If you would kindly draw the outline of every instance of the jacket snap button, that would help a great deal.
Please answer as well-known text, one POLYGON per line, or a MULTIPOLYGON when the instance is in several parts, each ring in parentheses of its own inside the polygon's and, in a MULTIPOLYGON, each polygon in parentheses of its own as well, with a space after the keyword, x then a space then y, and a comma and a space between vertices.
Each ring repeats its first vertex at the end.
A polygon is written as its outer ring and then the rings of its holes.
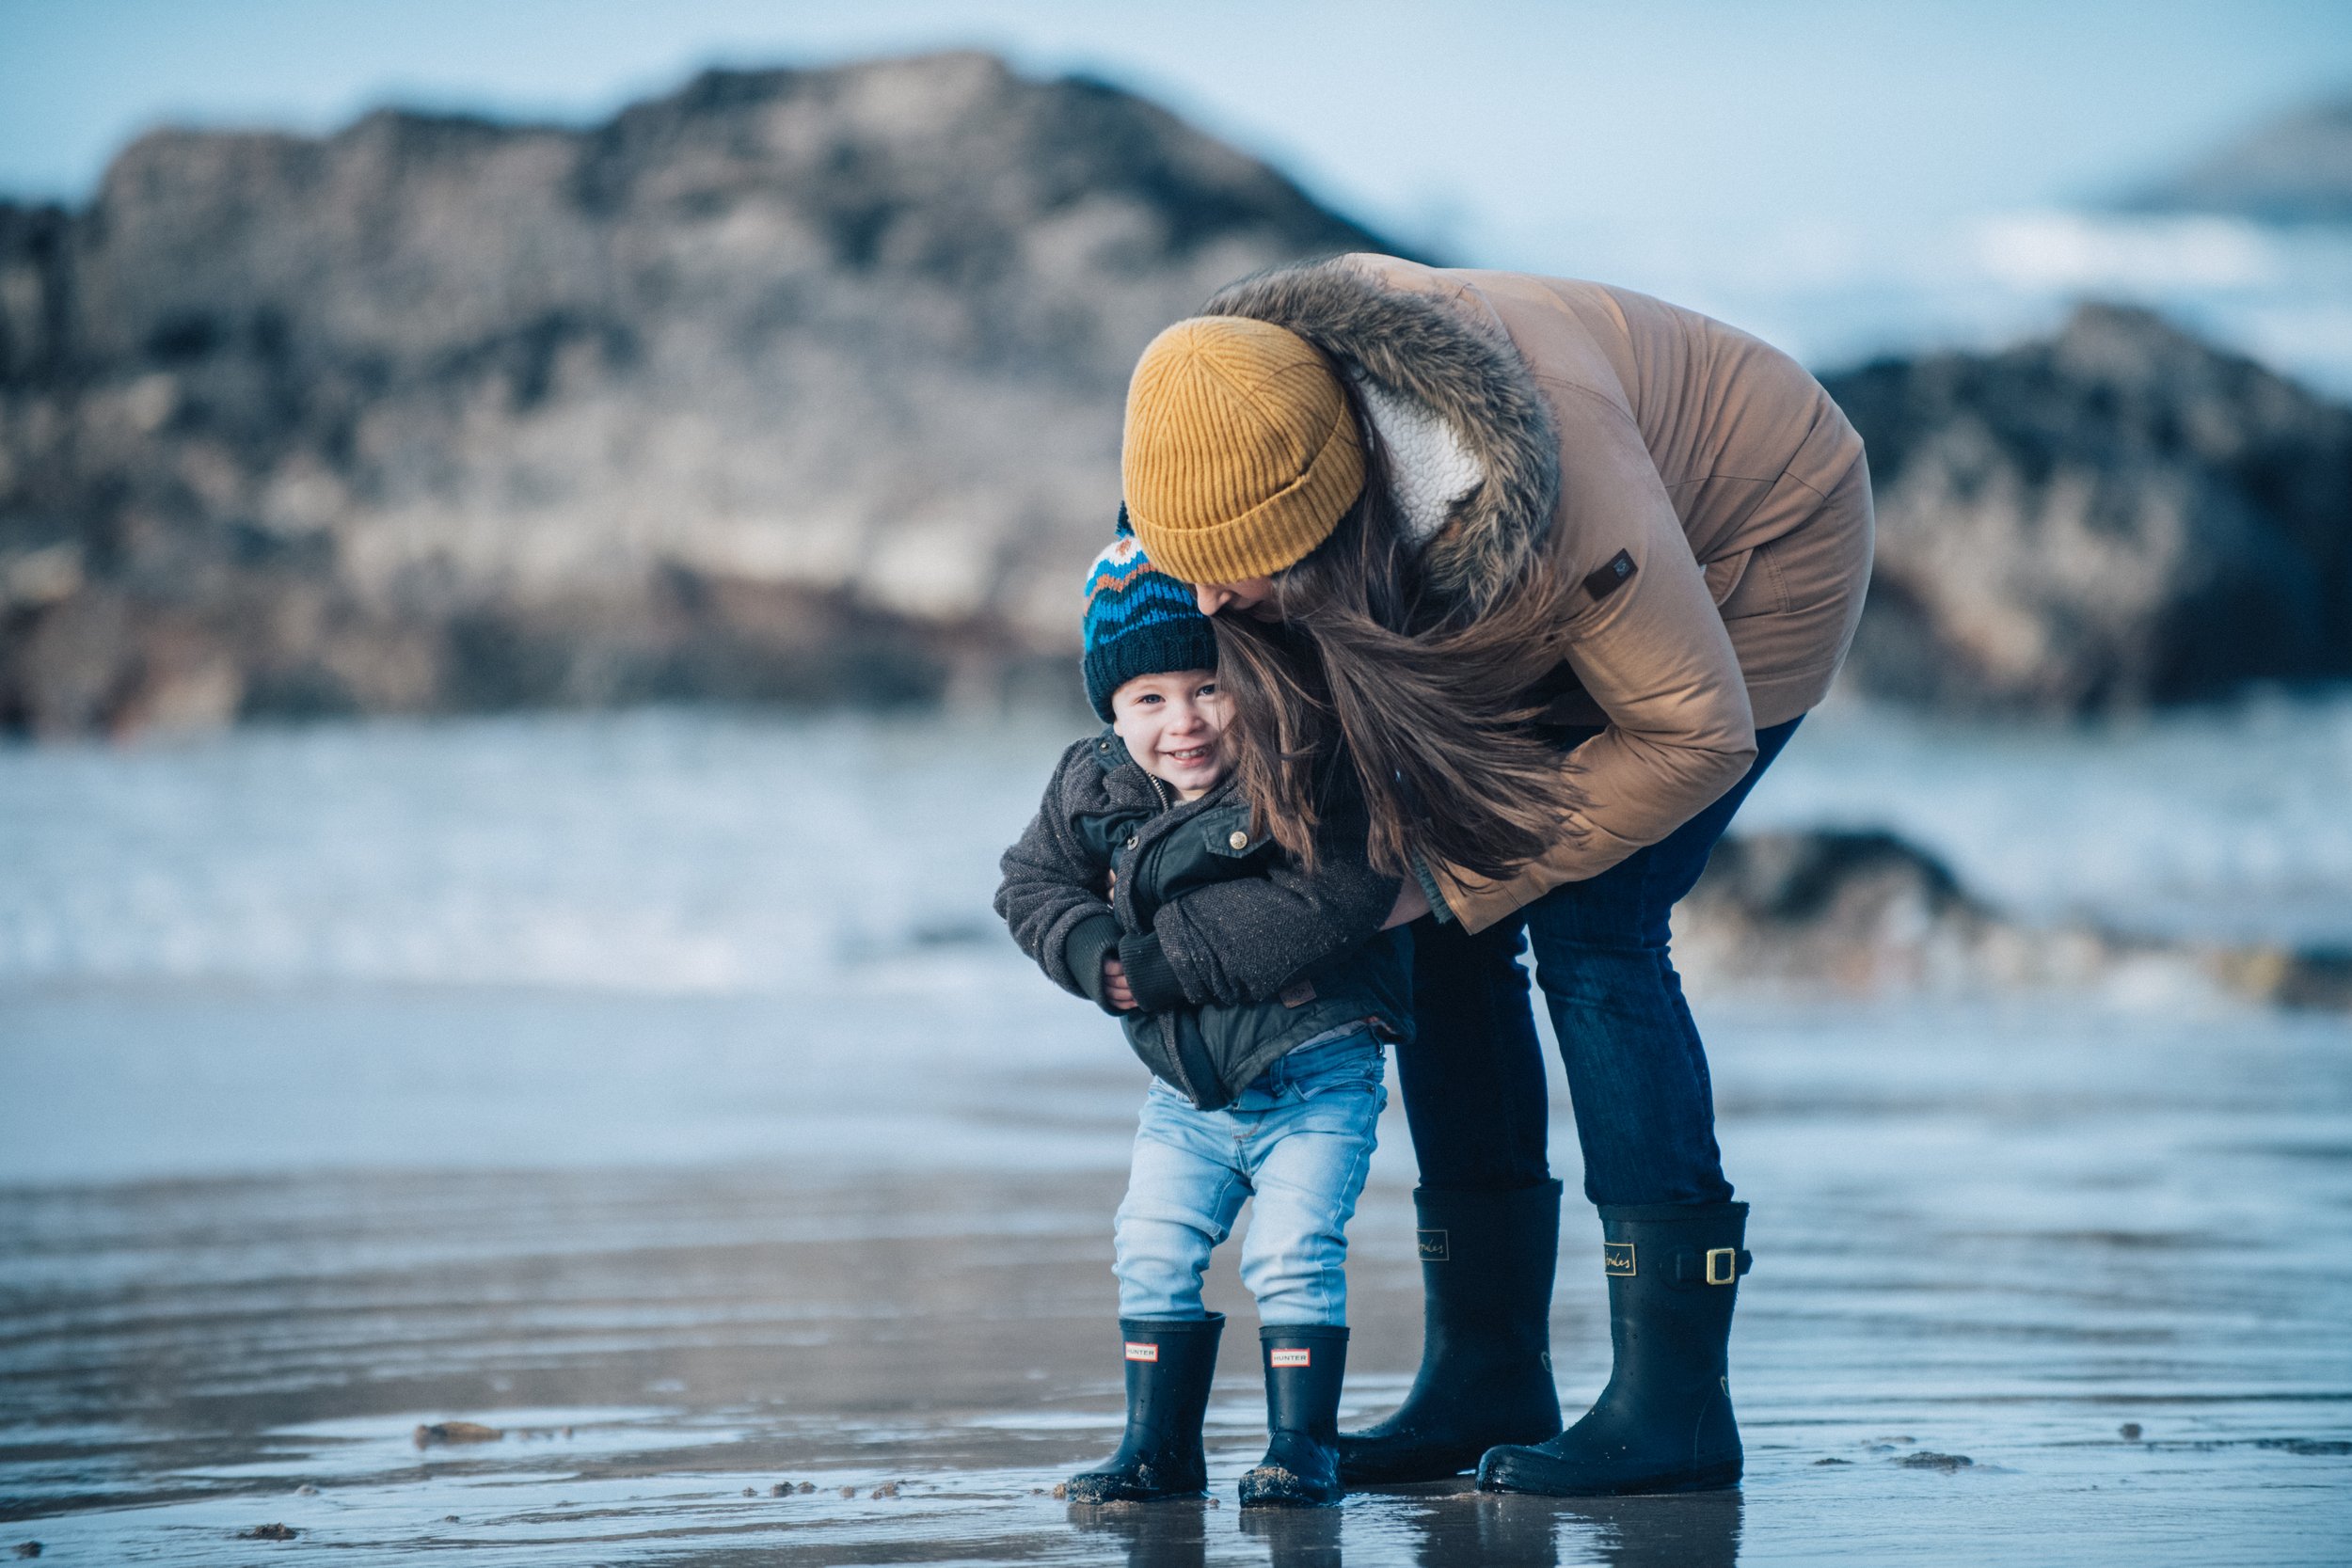
POLYGON ((1125 841, 1124 847, 1131 849, 1135 847, 1138 841, 1137 836, 1132 835, 1125 841))
POLYGON ((1236 829, 1230 836, 1228 841, 1230 847, 1235 850, 1241 850, 1247 847, 1248 840, 1247 832, 1236 829))

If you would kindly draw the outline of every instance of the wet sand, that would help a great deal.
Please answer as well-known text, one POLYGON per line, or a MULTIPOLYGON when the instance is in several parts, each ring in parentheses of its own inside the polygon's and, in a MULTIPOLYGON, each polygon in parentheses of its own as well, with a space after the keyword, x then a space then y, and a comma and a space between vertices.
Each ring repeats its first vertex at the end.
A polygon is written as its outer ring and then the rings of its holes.
MULTIPOLYGON (((1115 1441, 1120 1399, 1107 1228, 1140 1080, 1093 1017, 984 952, 896 991, 887 974, 792 998, 618 998, 559 990, 29 987, 0 993, 9 1089, 0 1118, 0 1544, 38 1539, 56 1562, 398 1561, 453 1554, 469 1562, 1614 1563, 1833 1562, 2342 1563, 2352 1506, 2352 1027, 2224 1008, 2188 1018, 2014 1001, 1979 1008, 1706 1003, 1729 1169, 1756 1208, 1732 1369, 1750 1461, 1742 1495, 1591 1502, 1476 1497, 1461 1483, 1358 1494, 1335 1513, 1245 1517, 1232 1491, 1263 1442, 1251 1315, 1224 1261, 1212 1298, 1233 1316, 1211 1423, 1216 1504, 1076 1510, 1049 1488, 1115 1441), (501 1429, 499 1441, 418 1447, 417 1426, 459 1419, 501 1429), (237 1539, 281 1523, 291 1542, 237 1539)), ((1394 1108, 1355 1239, 1351 1412, 1375 1416, 1402 1394, 1418 1353, 1408 1149, 1394 1108)), ((1558 1383, 1573 1415, 1607 1374, 1597 1224, 1578 1206, 1567 1222, 1554 1326, 1558 1383)), ((1554 1163, 1574 1180, 1573 1140, 1562 1117, 1554 1163)))

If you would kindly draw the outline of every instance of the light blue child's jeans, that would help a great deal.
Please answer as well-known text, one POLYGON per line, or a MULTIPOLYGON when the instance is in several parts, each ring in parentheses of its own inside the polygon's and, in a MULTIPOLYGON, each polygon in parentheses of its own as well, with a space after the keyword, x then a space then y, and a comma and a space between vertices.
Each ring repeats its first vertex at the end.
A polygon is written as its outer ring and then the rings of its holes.
POLYGON ((1115 1250, 1121 1318, 1200 1318, 1201 1278, 1215 1246, 1226 1238, 1245 1199, 1256 1198, 1240 1257, 1240 1277, 1255 1297, 1264 1325, 1345 1323, 1345 1228, 1364 1184, 1386 1097, 1381 1042, 1366 1028, 1288 1054, 1262 1074, 1226 1109, 1206 1113, 1155 1078, 1140 1116, 1128 1191, 1116 1218, 1115 1250))

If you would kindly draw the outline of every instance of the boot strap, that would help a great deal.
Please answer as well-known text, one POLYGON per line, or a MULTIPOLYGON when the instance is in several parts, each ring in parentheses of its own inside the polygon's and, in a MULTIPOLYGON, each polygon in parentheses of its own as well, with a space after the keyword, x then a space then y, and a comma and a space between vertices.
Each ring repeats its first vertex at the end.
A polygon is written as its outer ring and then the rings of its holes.
POLYGON ((1753 1255, 1745 1248, 1722 1247, 1709 1249, 1683 1248, 1676 1252, 1667 1274, 1667 1281, 1677 1288, 1692 1288, 1733 1285, 1753 1268, 1753 1255))

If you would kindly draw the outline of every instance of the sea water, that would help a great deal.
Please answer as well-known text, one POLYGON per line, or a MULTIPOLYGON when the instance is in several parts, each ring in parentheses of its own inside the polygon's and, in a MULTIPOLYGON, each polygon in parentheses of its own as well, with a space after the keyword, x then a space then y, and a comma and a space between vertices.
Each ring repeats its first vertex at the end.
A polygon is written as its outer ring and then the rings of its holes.
MULTIPOLYGON (((1054 757, 1082 726, 1068 716, 1035 712, 908 719, 661 711, 248 729, 182 743, 0 749, 0 982, 514 985, 707 995, 763 991, 928 967, 1003 942, 990 907, 999 852, 1035 809, 1054 757)), ((2133 928, 2319 943, 2352 940, 2352 694, 2280 697, 2084 728, 1957 722, 1836 704, 1814 715, 1742 810, 1741 830, 1822 826, 1889 828, 1946 860, 1973 893, 2031 921, 2086 917, 2133 928)))

